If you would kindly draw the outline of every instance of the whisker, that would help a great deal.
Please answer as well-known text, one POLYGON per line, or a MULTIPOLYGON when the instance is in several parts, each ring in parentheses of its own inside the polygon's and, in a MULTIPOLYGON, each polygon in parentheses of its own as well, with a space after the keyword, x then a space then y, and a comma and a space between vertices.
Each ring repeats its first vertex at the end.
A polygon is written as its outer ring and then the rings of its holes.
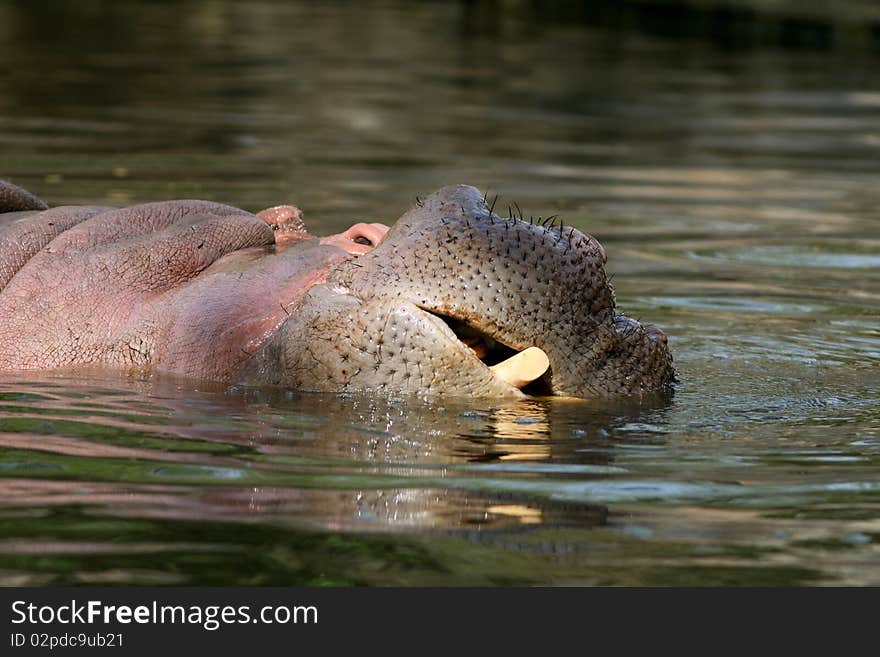
POLYGON ((518 211, 520 221, 523 221, 523 213, 518 204, 515 200, 514 202, 514 206, 515 206, 517 211, 518 211))

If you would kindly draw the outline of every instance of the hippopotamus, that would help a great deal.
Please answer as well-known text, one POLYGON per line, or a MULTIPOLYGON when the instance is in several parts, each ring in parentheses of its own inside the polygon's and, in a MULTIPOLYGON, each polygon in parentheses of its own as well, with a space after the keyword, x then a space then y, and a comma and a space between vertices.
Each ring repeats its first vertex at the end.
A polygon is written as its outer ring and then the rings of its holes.
POLYGON ((234 384, 279 386, 304 391, 499 397, 550 395, 587 398, 643 395, 669 389, 676 378, 665 333, 620 314, 605 270, 606 252, 594 238, 562 222, 498 216, 484 194, 469 185, 448 186, 416 202, 390 229, 383 224, 358 223, 339 235, 312 237, 295 205, 277 206, 255 213, 210 201, 178 200, 114 208, 99 206, 49 206, 26 190, 0 180, 0 371, 111 369, 138 376, 168 374, 234 384))

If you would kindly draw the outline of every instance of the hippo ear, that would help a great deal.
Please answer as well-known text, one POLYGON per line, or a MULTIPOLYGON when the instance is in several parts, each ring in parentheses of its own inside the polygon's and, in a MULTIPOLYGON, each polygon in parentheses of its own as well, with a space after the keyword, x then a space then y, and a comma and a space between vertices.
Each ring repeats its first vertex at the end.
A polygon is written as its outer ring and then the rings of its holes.
POLYGON ((25 190, 6 181, 0 180, 0 213, 31 210, 44 210, 48 209, 48 205, 36 196, 25 190))

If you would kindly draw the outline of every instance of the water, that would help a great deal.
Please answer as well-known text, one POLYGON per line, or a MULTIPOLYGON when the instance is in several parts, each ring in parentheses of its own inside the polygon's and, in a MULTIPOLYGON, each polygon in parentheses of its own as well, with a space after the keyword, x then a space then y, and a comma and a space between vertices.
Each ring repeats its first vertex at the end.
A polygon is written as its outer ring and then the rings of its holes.
MULTIPOLYGON (((276 390, 231 389, 162 377, 144 380, 112 376, 6 375, 0 383, 0 581, 4 584, 735 584, 880 584, 880 186, 880 92, 876 51, 838 41, 766 37, 730 48, 699 27, 669 32, 634 9, 571 17, 552 11, 493 11, 490 4, 359 3, 300 6, 280 2, 54 3, 51 15, 26 1, 0 5, 0 173, 52 203, 126 203, 180 197, 214 199, 254 210, 284 202, 299 203, 315 233, 338 231, 358 219, 393 221, 419 196, 454 181, 474 184, 536 215, 556 214, 604 242, 621 308, 667 330, 682 383, 672 400, 626 402, 414 400, 293 394, 276 390)), ((776 34, 758 20, 754 34, 776 34)))

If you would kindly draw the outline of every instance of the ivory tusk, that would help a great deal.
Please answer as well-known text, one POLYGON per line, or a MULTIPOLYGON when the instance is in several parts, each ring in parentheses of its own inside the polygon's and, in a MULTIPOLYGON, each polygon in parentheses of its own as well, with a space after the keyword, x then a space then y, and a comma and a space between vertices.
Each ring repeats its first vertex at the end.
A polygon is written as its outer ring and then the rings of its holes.
POLYGON ((538 347, 532 346, 497 364, 490 367, 495 375, 516 388, 521 388, 543 375, 549 367, 549 360, 545 352, 538 347))

